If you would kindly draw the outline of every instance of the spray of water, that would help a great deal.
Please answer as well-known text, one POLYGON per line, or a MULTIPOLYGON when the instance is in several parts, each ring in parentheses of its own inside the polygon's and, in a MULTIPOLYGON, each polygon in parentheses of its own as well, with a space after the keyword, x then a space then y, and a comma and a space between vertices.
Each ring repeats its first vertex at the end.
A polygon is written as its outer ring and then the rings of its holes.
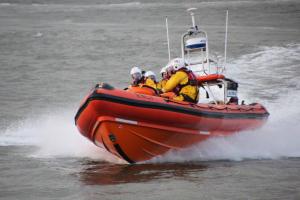
POLYGON ((300 118, 299 103, 298 99, 293 97, 298 97, 299 99, 300 91, 289 100, 282 99, 282 101, 270 106, 269 110, 271 114, 269 121, 265 126, 257 130, 243 132, 227 137, 218 137, 209 139, 188 149, 180 151, 172 151, 163 156, 157 157, 150 161, 150 163, 165 162, 205 161, 212 160, 235 160, 237 161, 245 159, 275 159, 285 157, 300 157, 300 126, 299 122, 300 118))
POLYGON ((251 99, 255 101, 261 102, 268 108, 270 115, 268 122, 265 126, 258 130, 242 132, 228 137, 223 137, 211 138, 204 142, 182 151, 172 151, 165 155, 153 159, 149 162, 179 162, 201 160, 220 160, 267 159, 274 159, 284 157, 300 157, 300 100, 300 83, 294 80, 300 78, 297 76, 300 58, 300 44, 292 44, 285 47, 261 47, 257 52, 245 55, 233 61, 228 70, 229 76, 236 77, 245 90, 240 95, 244 99, 251 99), (255 99, 247 94, 254 90, 263 92, 270 99, 268 100, 258 96, 255 99), (276 99, 271 99, 275 94, 278 94, 276 99))
POLYGON ((9 128, 2 134, 0 134, 0 146, 36 146, 38 150, 29 156, 42 158, 65 157, 77 157, 82 158, 87 157, 96 160, 101 160, 116 163, 122 163, 121 160, 111 155, 103 149, 97 147, 81 135, 78 131, 74 123, 74 113, 68 112, 60 113, 62 112, 52 112, 36 118, 31 118, 9 128))

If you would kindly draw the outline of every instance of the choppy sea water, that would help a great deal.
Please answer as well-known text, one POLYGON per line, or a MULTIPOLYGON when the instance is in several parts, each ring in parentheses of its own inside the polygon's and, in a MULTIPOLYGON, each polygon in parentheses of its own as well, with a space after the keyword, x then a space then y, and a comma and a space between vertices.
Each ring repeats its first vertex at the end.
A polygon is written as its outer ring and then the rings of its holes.
POLYGON ((34 1, 0 0, 0 175, 0 199, 213 199, 300 199, 300 112, 299 108, 300 90, 300 4, 297 0, 233 1, 110 1, 40 0, 34 1), (226 74, 240 82, 239 93, 246 103, 261 102, 267 107, 271 114, 268 123, 260 130, 243 132, 226 138, 215 138, 185 150, 173 152, 138 165, 128 165, 93 145, 79 134, 74 125, 73 119, 80 101, 90 88, 100 81, 108 82, 117 87, 124 87, 128 85, 130 68, 134 65, 140 65, 157 72, 166 64, 168 56, 164 21, 164 17, 168 15, 169 22, 172 56, 180 55, 180 36, 190 25, 190 19, 184 9, 197 6, 196 22, 208 31, 211 51, 223 57, 225 11, 229 8, 229 23, 228 64, 226 74))

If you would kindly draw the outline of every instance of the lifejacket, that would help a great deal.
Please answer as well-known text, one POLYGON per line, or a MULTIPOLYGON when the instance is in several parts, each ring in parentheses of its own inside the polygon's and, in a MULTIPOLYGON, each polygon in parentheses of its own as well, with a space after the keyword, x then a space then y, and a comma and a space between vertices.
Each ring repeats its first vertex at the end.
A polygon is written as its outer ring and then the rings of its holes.
POLYGON ((157 83, 151 79, 150 78, 146 78, 143 84, 144 85, 151 87, 154 89, 157 89, 157 83))
POLYGON ((156 82, 149 78, 144 78, 139 81, 138 85, 132 86, 136 88, 134 89, 136 92, 137 93, 141 93, 151 95, 157 95, 159 94, 156 87, 156 82), (142 89, 137 89, 137 88, 141 88, 142 89), (146 92, 143 92, 144 91, 146 92))
POLYGON ((177 95, 181 95, 183 96, 185 101, 187 101, 195 103, 198 101, 198 95, 199 91, 198 86, 198 81, 196 76, 192 71, 185 68, 181 68, 183 69, 177 70, 180 71, 185 72, 188 76, 188 82, 184 84, 180 84, 180 83, 174 88, 173 92, 177 95), (182 89, 188 85, 193 86, 195 86, 197 89, 196 99, 194 99, 190 97, 187 95, 180 93, 182 89))
POLYGON ((161 90, 165 85, 168 80, 169 79, 163 79, 157 83, 157 89, 161 90))

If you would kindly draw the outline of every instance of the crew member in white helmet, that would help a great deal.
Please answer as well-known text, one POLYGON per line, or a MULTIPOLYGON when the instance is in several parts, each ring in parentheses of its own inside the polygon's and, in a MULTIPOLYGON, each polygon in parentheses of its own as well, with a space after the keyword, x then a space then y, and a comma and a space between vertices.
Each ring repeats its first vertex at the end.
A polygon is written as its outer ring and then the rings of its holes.
POLYGON ((157 89, 160 90, 164 87, 169 77, 168 76, 166 69, 167 65, 166 67, 163 67, 160 72, 160 73, 162 77, 162 78, 157 84, 157 89))
POLYGON ((162 92, 165 93, 170 92, 174 92, 176 96, 172 98, 175 100, 182 101, 187 101, 193 103, 197 103, 198 101, 198 96, 199 92, 197 79, 194 73, 190 70, 188 70, 183 59, 181 58, 175 58, 168 63, 166 71, 170 74, 172 74, 170 78, 166 83, 166 85, 162 88, 162 92))
POLYGON ((157 88, 157 84, 156 77, 155 73, 151 71, 147 71, 145 74, 145 85, 150 87, 156 90, 157 88))
POLYGON ((138 67, 133 67, 130 72, 132 79, 131 87, 132 86, 142 86, 140 85, 144 84, 144 77, 143 77, 141 69, 138 67))

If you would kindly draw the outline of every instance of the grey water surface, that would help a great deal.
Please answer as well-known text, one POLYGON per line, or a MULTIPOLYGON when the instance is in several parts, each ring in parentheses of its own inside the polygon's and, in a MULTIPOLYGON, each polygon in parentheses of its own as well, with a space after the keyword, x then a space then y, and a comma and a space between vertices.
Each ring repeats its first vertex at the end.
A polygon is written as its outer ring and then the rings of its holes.
POLYGON ((231 0, 181 1, 177 0, 157 1, 86 0, 0 0, 0 199, 173 199, 300 199, 300 106, 300 2, 296 0, 231 0), (168 16, 172 58, 180 54, 180 37, 192 24, 186 10, 191 7, 197 7, 196 22, 208 32, 211 52, 224 59, 224 28, 226 10, 229 9, 229 30, 227 74, 240 82, 239 92, 247 103, 262 102, 271 113, 268 124, 260 130, 244 133, 228 138, 214 139, 182 152, 172 152, 164 157, 136 165, 128 165, 99 150, 80 135, 75 126, 73 118, 82 99, 96 83, 107 82, 119 88, 125 88, 129 82, 129 71, 132 66, 140 66, 158 73, 168 60, 165 24, 165 16, 168 16))

